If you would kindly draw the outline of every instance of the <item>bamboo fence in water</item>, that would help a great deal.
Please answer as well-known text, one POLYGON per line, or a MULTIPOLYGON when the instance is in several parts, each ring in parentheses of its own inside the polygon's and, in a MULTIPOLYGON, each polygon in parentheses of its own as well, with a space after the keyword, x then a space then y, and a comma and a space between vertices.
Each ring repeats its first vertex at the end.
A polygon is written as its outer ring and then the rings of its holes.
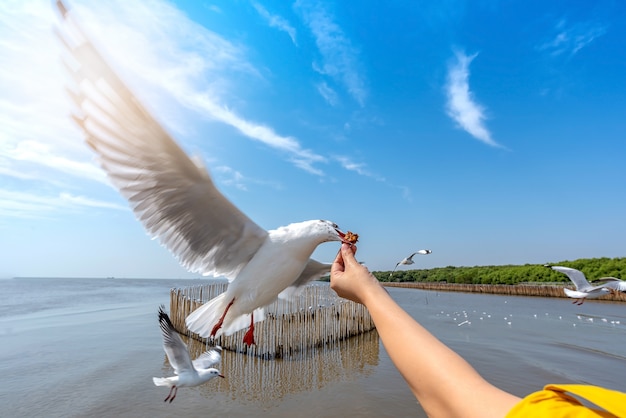
MULTIPOLYGON (((220 335, 212 342, 227 350, 246 353, 265 358, 283 358, 306 353, 310 349, 320 347, 373 330, 375 326, 366 308, 361 305, 338 297, 327 284, 313 284, 306 287, 301 295, 289 301, 278 300, 266 308, 266 319, 255 324, 255 345, 248 347, 242 342, 246 329, 237 332, 229 336, 220 335)), ((228 284, 223 281, 203 285, 170 289, 170 318, 178 331, 196 340, 209 344, 208 340, 186 329, 185 319, 189 314, 204 303, 225 291, 228 284)))
MULTIPOLYGON (((389 282, 384 284, 385 286, 394 287, 411 288, 425 290, 462 292, 469 293, 481 293, 524 296, 547 297, 557 297, 566 298, 562 285, 538 285, 532 284, 504 285, 494 285, 447 283, 421 282, 389 282)), ((606 295, 594 300, 617 301, 626 302, 626 293, 617 292, 606 295)))

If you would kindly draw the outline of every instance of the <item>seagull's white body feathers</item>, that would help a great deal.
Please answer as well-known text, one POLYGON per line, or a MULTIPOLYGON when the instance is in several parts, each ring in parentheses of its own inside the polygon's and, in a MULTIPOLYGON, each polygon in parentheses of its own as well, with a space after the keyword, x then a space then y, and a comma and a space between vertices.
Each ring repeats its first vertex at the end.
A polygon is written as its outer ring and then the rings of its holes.
POLYGON ((254 323, 264 319, 263 307, 273 302, 279 296, 287 298, 297 293, 304 285, 330 271, 330 264, 320 263, 309 258, 319 244, 326 241, 338 241, 342 238, 336 233, 336 225, 326 221, 307 221, 270 231, 267 240, 224 293, 208 302, 190 314, 186 319, 187 328, 203 337, 218 336, 222 333, 229 335, 245 327, 252 319, 250 315, 253 311, 254 323), (212 329, 233 299, 235 301, 224 319, 223 326, 212 335, 212 329))
POLYGON ((309 221, 280 228, 269 232, 257 225, 225 197, 215 186, 209 174, 202 164, 189 157, 141 104, 112 70, 59 0, 57 4, 62 16, 63 24, 58 34, 66 49, 66 68, 74 80, 70 92, 78 110, 74 118, 86 135, 88 143, 97 155, 101 166, 112 183, 128 201, 134 212, 151 237, 157 239, 191 272, 226 278, 231 282, 225 296, 215 300, 187 319, 188 328, 204 336, 205 322, 232 308, 224 320, 222 331, 231 333, 244 327, 249 315, 255 312, 254 321, 263 319, 262 308, 280 295, 288 297, 310 281, 330 271, 330 266, 309 258, 317 246, 326 241, 341 241, 344 234, 330 221, 309 221))
POLYGON ((159 308, 159 324, 162 332, 163 340, 163 347, 169 362, 174 370, 175 376, 158 378, 154 376, 153 381, 156 386, 166 386, 171 388, 169 395, 165 400, 173 401, 179 387, 189 387, 201 385, 215 377, 224 377, 215 367, 221 360, 221 355, 222 349, 218 346, 206 351, 195 360, 192 361, 187 347, 174 327, 170 319, 164 310, 164 306, 159 308))

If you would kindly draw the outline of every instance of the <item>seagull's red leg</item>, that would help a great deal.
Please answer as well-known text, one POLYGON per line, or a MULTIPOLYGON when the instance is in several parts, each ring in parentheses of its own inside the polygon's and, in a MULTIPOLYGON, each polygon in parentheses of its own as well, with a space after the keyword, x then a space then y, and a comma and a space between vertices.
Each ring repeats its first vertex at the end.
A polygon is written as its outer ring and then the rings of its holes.
POLYGON ((173 391, 176 387, 175 385, 170 388, 170 391, 168 395, 164 400, 164 402, 168 401, 170 399, 170 395, 171 396, 173 391))
POLYGON ((214 326, 210 335, 212 337, 214 337, 218 331, 222 326, 225 317, 229 309, 232 305, 234 303, 235 299, 233 298, 229 304, 227 306, 223 314, 215 326, 214 326))
POLYGON ((251 315, 251 321, 250 326, 243 338, 243 342, 249 346, 255 344, 254 335, 253 336, 254 330, 254 321, 253 312, 251 315))

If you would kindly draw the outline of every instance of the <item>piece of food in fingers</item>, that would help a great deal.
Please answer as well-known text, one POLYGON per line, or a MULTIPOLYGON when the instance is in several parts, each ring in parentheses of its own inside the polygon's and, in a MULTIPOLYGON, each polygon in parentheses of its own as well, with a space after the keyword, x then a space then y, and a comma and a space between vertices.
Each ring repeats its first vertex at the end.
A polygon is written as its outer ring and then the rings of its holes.
POLYGON ((346 235, 343 237, 345 241, 353 245, 357 243, 359 237, 358 234, 354 233, 350 231, 348 231, 344 234, 346 235))

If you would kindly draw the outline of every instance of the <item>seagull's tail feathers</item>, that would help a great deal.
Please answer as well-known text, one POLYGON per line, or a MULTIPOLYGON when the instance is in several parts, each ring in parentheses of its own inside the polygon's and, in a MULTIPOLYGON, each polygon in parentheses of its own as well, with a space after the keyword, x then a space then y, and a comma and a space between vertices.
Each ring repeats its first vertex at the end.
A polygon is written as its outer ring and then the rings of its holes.
MULTIPOLYGON (((188 329, 200 336, 206 338, 210 338, 214 327, 219 321, 227 307, 230 301, 225 298, 226 294, 224 293, 210 300, 187 316, 185 322, 188 329)), ((250 314, 236 314, 236 302, 229 310, 220 328, 213 337, 217 337, 223 334, 228 336, 242 329, 249 327, 251 322, 251 318, 250 314)), ((254 323, 259 322, 265 319, 265 309, 262 307, 254 310, 254 323)))
POLYGON ((166 386, 170 387, 174 385, 174 381, 173 383, 170 378, 163 378, 153 377, 153 381, 156 386, 166 386))
MULTIPOLYGON (((185 322, 188 329, 193 332, 202 337, 209 338, 213 328, 218 322, 228 305, 228 301, 225 298, 226 294, 222 293, 199 307, 186 317, 185 322)), ((218 331, 218 335, 222 332, 218 331)))

